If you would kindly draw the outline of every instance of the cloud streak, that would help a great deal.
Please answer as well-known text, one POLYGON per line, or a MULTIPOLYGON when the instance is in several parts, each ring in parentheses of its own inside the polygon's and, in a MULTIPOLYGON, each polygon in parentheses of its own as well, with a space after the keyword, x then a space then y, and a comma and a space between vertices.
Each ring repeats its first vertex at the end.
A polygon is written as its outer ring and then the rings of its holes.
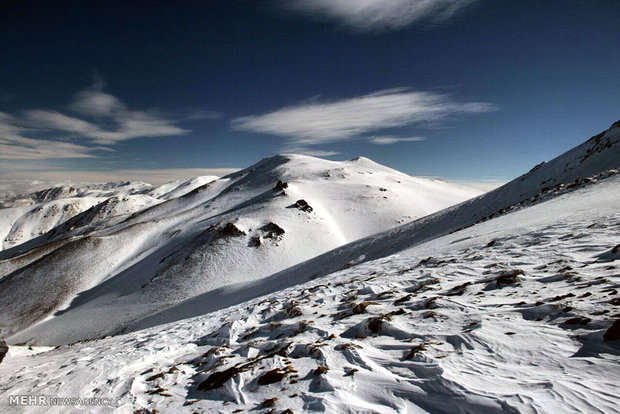
POLYGON ((368 141, 376 145, 389 145, 401 142, 417 142, 426 140, 424 137, 407 137, 385 136, 377 136, 372 138, 368 141))
POLYGON ((51 158, 95 158, 91 151, 101 150, 101 147, 88 147, 68 142, 34 139, 24 136, 29 130, 16 125, 17 121, 15 118, 8 114, 0 112, 0 159, 9 160, 41 160, 51 158))
POLYGON ((105 150, 119 142, 139 138, 147 138, 185 135, 192 131, 180 127, 176 124, 184 121, 215 118, 218 114, 206 111, 195 111, 172 115, 162 114, 156 111, 139 111, 129 109, 124 103, 114 96, 104 92, 102 81, 97 81, 93 86, 76 94, 74 99, 67 107, 68 113, 54 110, 28 110, 17 116, 0 112, 0 159, 94 158, 93 152, 105 150), (47 139, 35 138, 39 134, 45 134, 47 139))
POLYGON ((435 23, 445 21, 466 6, 478 0, 290 0, 282 3, 283 7, 318 18, 326 18, 343 24, 348 27, 360 32, 397 30, 412 24, 427 22, 435 23))
POLYGON ((398 142, 419 140, 419 138, 404 138, 389 136, 363 136, 367 134, 392 128, 433 123, 444 122, 456 116, 478 114, 493 111, 497 109, 493 104, 482 102, 459 102, 448 95, 429 92, 413 91, 403 88, 380 91, 357 97, 331 102, 311 102, 283 108, 269 113, 238 118, 232 121, 232 128, 236 130, 275 135, 286 138, 288 147, 317 145, 357 139, 364 139, 376 144, 385 145, 398 142))

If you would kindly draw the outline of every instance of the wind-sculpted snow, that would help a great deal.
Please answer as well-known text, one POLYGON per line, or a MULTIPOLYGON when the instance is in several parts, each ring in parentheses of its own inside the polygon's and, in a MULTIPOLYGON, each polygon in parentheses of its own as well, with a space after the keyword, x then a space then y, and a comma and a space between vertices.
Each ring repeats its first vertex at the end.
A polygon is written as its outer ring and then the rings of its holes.
POLYGON ((477 191, 436 180, 411 177, 363 158, 342 162, 334 162, 298 155, 282 155, 266 159, 249 168, 214 181, 194 180, 183 185, 155 189, 138 186, 139 192, 116 193, 60 224, 44 234, 0 253, 0 328, 3 336, 11 336, 35 324, 26 334, 28 341, 65 343, 115 332, 144 317, 206 292, 235 283, 258 280, 354 240, 398 225, 477 195, 477 191), (54 338, 36 332, 54 330, 54 338), (15 296, 18 291, 27 291, 28 295, 15 296), (47 293, 42 287, 52 285, 47 293))
MULTIPOLYGON (((617 206, 620 177, 614 176, 434 239, 393 255, 369 261, 287 288, 271 284, 272 293, 201 316, 122 335, 55 348, 12 346, 0 367, 4 385, 0 390, 0 404, 5 404, 9 395, 47 395, 113 398, 117 412, 223 412, 293 413, 310 412, 389 413, 413 412, 498 413, 616 412, 620 402, 617 390, 620 383, 620 338, 614 328, 620 318, 620 280, 617 269, 620 217, 617 206)), ((109 412, 109 407, 88 407, 95 412, 109 412)), ((65 412, 66 407, 58 407, 48 412, 65 412)), ((0 405, 7 413, 14 408, 0 405)))

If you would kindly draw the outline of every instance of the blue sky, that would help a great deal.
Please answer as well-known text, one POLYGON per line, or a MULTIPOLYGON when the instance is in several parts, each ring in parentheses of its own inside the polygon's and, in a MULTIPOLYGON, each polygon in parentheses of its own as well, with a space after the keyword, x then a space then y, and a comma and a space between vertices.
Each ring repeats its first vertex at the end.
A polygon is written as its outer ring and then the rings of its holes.
POLYGON ((0 179, 108 179, 153 177, 153 181, 210 172, 220 175, 281 152, 307 153, 337 160, 363 155, 409 174, 479 182, 506 181, 584 141, 620 118, 620 5, 617 1, 537 0, 501 1, 483 0, 234 0, 211 2, 46 2, 14 1, 0 6, 0 179))

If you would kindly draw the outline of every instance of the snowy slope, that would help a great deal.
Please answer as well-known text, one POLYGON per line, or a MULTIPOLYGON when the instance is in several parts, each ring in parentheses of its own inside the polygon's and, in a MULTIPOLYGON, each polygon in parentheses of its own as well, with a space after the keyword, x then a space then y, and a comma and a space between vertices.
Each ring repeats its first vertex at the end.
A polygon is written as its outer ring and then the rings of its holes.
POLYGON ((322 255, 276 274, 258 283, 240 284, 204 294, 154 315, 139 323, 135 324, 134 328, 143 328, 166 322, 199 315, 239 303, 343 269, 359 263, 387 256, 436 238, 505 214, 614 177, 620 172, 620 120, 609 129, 591 138, 584 143, 548 162, 540 164, 527 173, 497 189, 457 205, 388 231, 371 236, 330 251, 322 255))
POLYGON ((354 240, 391 228, 475 196, 478 191, 437 180, 414 178, 362 158, 341 162, 328 161, 306 156, 282 155, 266 159, 247 169, 206 184, 196 181, 189 185, 160 190, 162 194, 149 190, 139 195, 114 196, 71 219, 42 236, 0 253, 0 289, 0 325, 4 336, 10 336, 36 323, 14 339, 18 341, 65 343, 114 332, 150 314, 206 292, 235 283, 258 280, 354 240), (158 198, 152 203, 143 197, 158 198))
MULTIPOLYGON (((397 413, 406 412, 495 413, 617 412, 620 358, 618 248, 620 176, 616 174, 454 232, 422 242, 395 255, 381 257, 280 291, 275 285, 271 294, 202 316, 123 335, 54 348, 12 346, 0 369, 4 382, 0 390, 0 411, 14 412, 16 407, 7 407, 8 396, 17 394, 113 398, 117 412, 130 413, 143 409, 171 412, 277 412, 397 413)), ((109 407, 88 407, 88 411, 109 412, 109 407)), ((55 407, 48 412, 72 412, 66 407, 55 407)), ((37 407, 19 407, 25 412, 39 412, 37 407)), ((375 244, 360 244, 373 249, 375 244)))

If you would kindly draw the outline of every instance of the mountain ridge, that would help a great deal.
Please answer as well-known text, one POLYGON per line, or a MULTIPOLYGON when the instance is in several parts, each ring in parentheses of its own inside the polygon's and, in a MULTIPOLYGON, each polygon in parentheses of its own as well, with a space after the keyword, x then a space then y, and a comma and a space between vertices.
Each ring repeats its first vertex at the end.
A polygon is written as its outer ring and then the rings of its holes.
MULTIPOLYGON (((363 158, 351 161, 329 161, 301 155, 280 155, 264 159, 245 169, 194 188, 190 191, 136 211, 110 217, 104 213, 114 210, 117 203, 109 199, 40 237, 0 253, 0 268, 3 272, 1 297, 4 303, 0 310, 0 324, 14 332, 36 323, 45 323, 78 313, 109 323, 117 329, 127 324, 125 312, 114 312, 118 308, 126 309, 129 319, 161 309, 200 293, 245 280, 257 280, 338 246, 461 201, 479 193, 475 190, 435 180, 411 177, 363 158), (24 300, 16 293, 27 285, 31 291, 40 291, 43 284, 51 285, 46 296, 34 295, 24 300), (102 317, 100 312, 111 313, 110 317, 102 317)), ((82 331, 101 328, 90 323, 82 331)))

